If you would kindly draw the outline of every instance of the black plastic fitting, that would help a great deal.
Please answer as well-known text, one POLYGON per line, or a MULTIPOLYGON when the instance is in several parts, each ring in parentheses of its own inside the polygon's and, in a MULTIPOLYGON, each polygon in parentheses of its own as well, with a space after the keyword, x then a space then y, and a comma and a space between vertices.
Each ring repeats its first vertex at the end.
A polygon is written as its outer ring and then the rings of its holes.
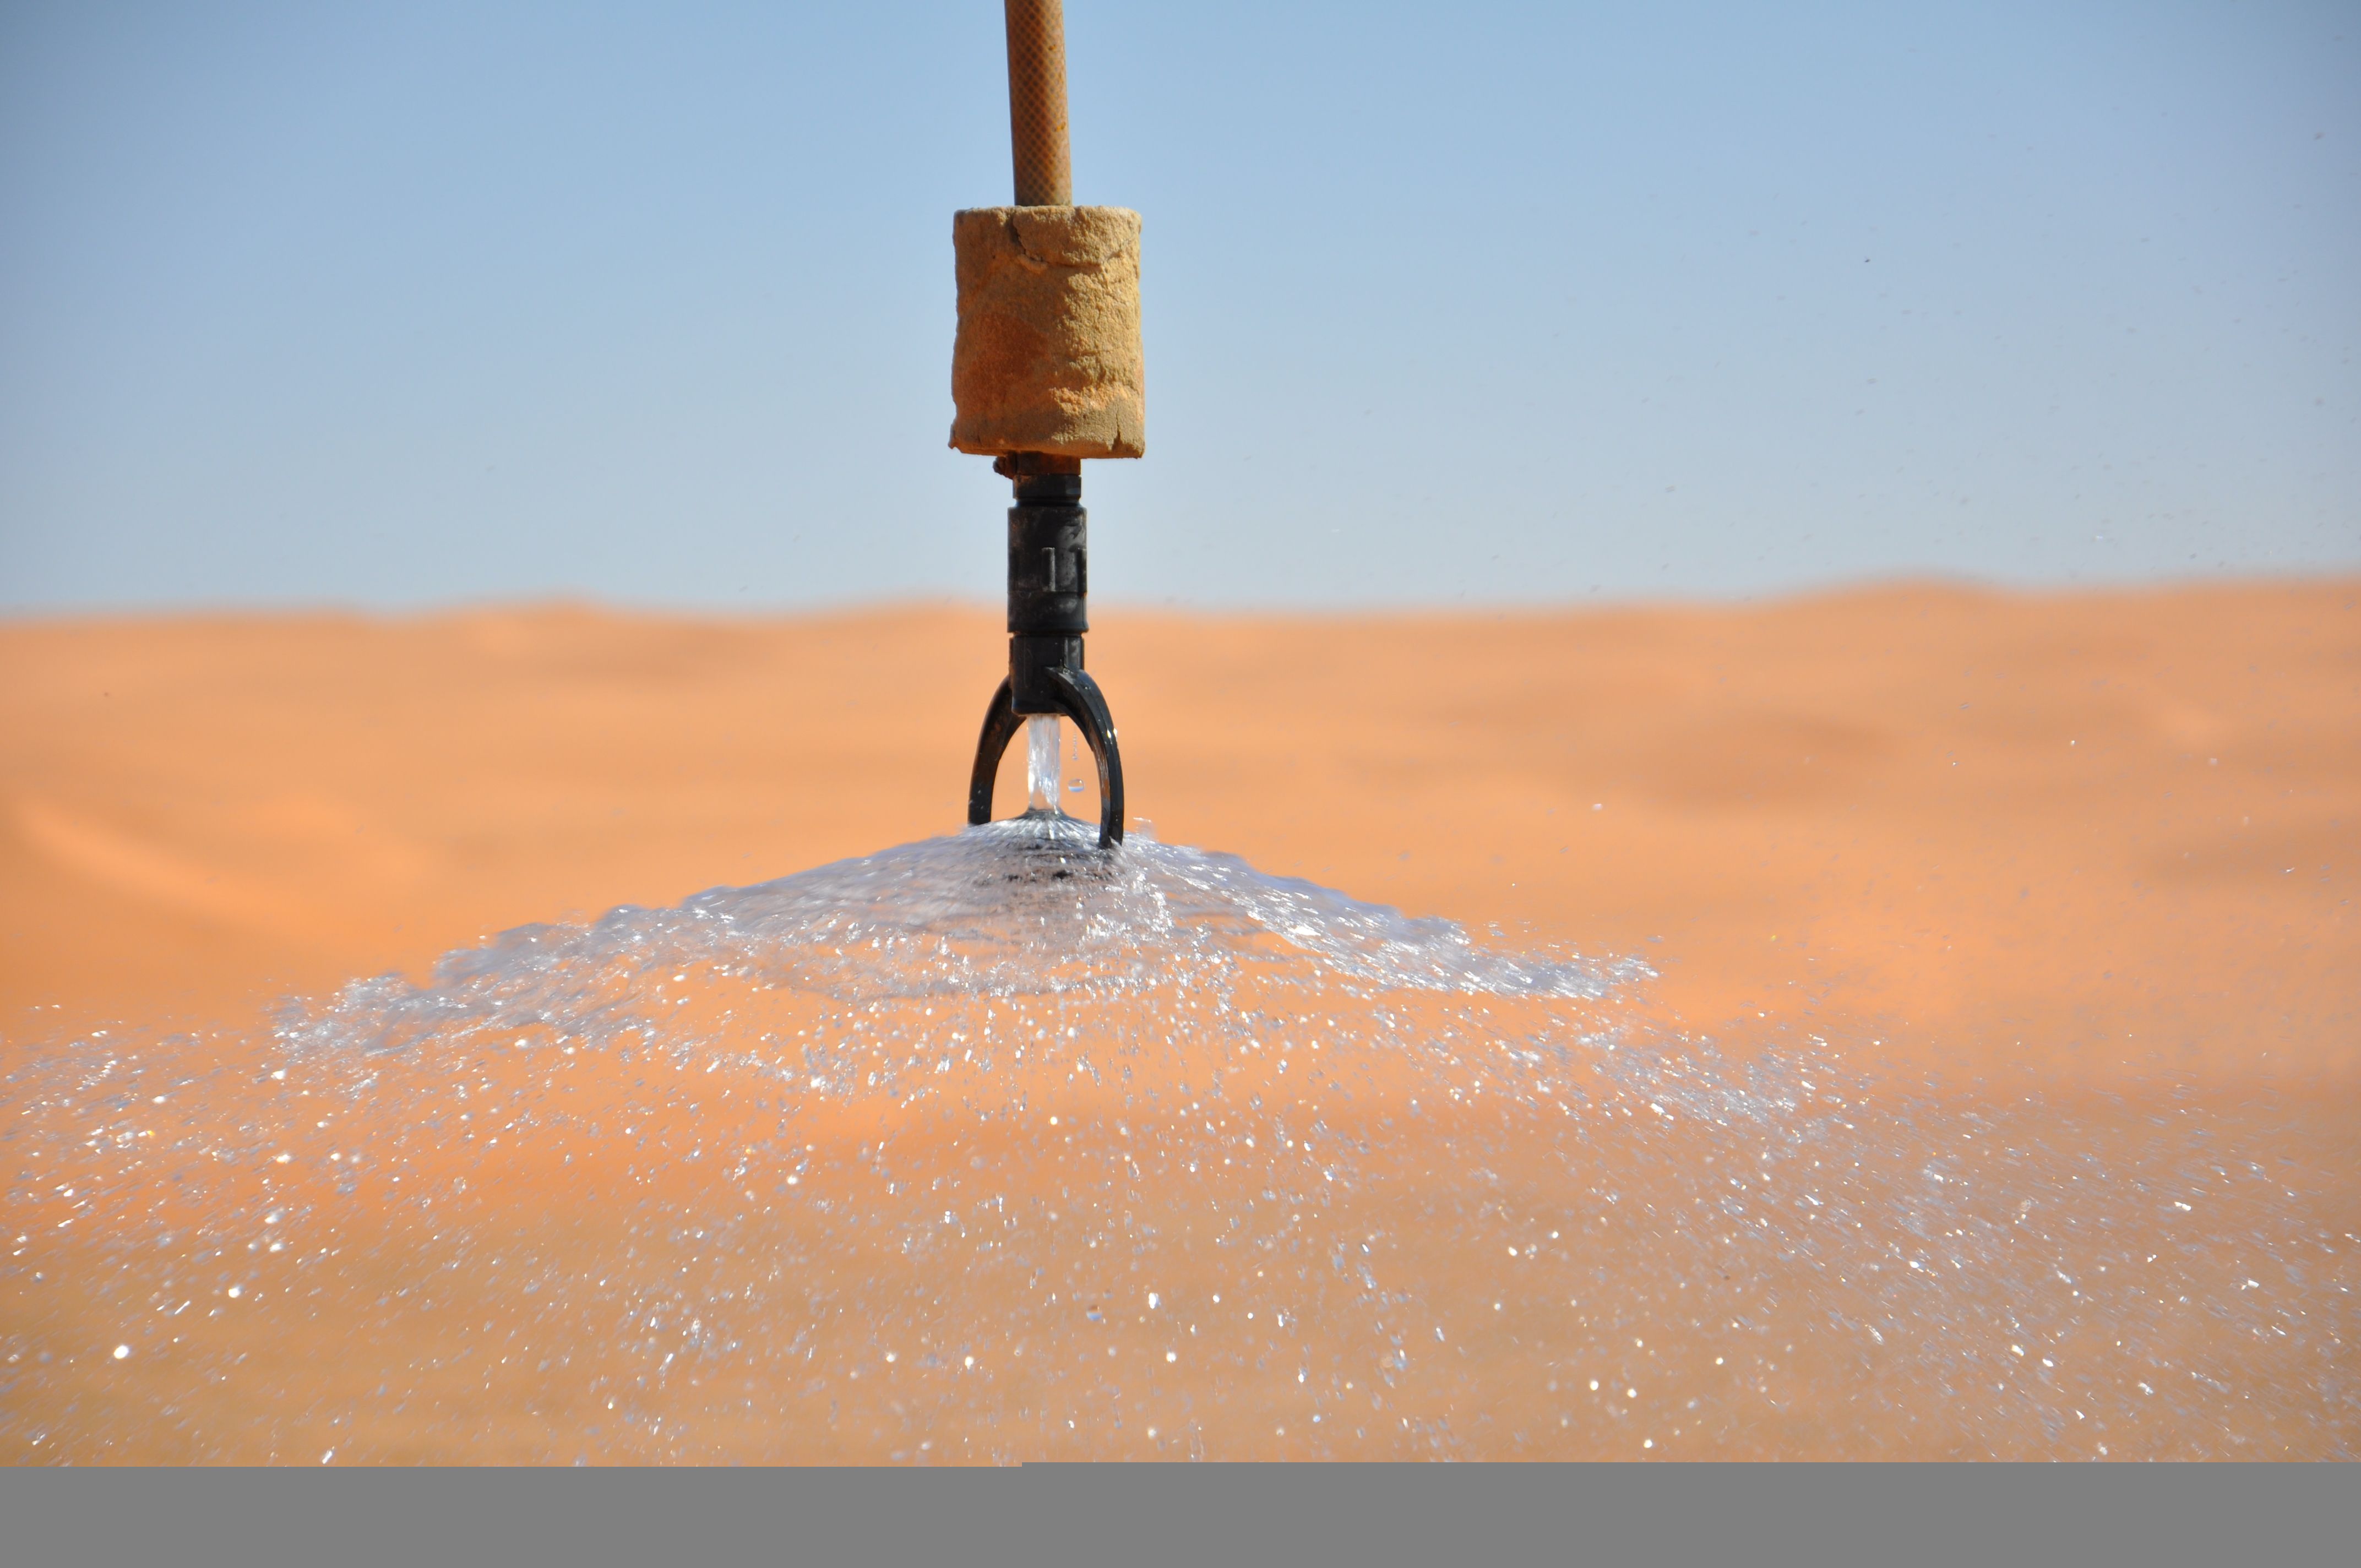
POLYGON ((1087 514, 1082 505, 1080 460, 1016 453, 996 460, 994 468, 1012 480, 1016 504, 1008 510, 1007 629, 1010 635, 1010 672, 994 695, 983 728, 971 778, 968 819, 972 826, 989 822, 998 764, 1007 746, 1027 717, 1057 714, 1073 721, 1090 746, 1097 765, 1102 806, 1100 846, 1108 849, 1123 839, 1124 788, 1115 727, 1102 693, 1083 667, 1088 574, 1087 514))

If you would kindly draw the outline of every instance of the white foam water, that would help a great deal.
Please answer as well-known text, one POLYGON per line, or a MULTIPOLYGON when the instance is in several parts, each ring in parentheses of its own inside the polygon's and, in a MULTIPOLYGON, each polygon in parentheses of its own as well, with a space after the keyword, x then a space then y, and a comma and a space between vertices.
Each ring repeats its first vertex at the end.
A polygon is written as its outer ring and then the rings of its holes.
POLYGON ((1102 854, 1087 825, 1044 811, 661 910, 622 908, 584 927, 531 927, 445 959, 429 981, 363 981, 260 1037, 86 1038, 13 1053, 0 1439, 27 1459, 996 1460, 1089 1455, 2349 1455, 2361 1420, 2353 1349, 2352 1130, 2272 1104, 2154 1096, 2071 1106, 1871 1080, 1825 1042, 1686 1038, 1637 1004, 1644 965, 1517 949, 1208 853, 1138 839, 1102 854))
POLYGON ((293 1047, 342 1044, 378 1049, 425 1029, 508 1028, 561 1022, 600 1037, 648 1023, 646 982, 677 968, 717 965, 735 976, 847 1001, 1049 994, 1109 998, 1230 983, 1245 972, 1385 990, 1595 999, 1647 970, 1635 959, 1605 964, 1477 947, 1452 922, 1408 917, 1301 880, 1270 877, 1227 855, 1159 844, 1137 834, 1113 854, 1097 850, 1094 827, 1059 813, 1033 813, 749 887, 712 890, 669 909, 618 908, 588 927, 527 927, 445 959, 424 988, 390 980, 355 984, 328 1010, 291 1020, 281 1035, 293 1047))

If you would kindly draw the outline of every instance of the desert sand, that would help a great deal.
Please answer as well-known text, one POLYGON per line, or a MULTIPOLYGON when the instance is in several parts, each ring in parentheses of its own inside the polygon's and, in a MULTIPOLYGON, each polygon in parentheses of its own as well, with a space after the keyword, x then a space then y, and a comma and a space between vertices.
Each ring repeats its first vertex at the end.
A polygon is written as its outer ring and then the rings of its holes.
MULTIPOLYGON (((1935 586, 1875 589, 1752 607, 1450 617, 1211 619, 1104 609, 1090 652, 1121 721, 1132 802, 1162 839, 1231 850, 1261 867, 1479 928, 1496 921, 1659 961, 1665 1003, 1700 1027, 1768 1014, 1939 1043, 1949 1069, 2096 1080, 2127 1069, 2348 1083, 2361 1061, 2361 582, 2320 582, 2024 598, 1935 586)), ((0 1011, 11 1040, 113 1023, 236 1022, 281 998, 390 970, 421 976, 439 954, 510 927, 679 898, 957 828, 976 722, 1004 656, 994 615, 928 609, 733 623, 546 607, 395 619, 276 616, 17 624, 0 630, 6 821, 0 845, 0 1011)))
MULTIPOLYGON (((2309 1128, 2303 1222, 2327 1238, 2361 1230, 2353 1125, 2361 1087, 2361 582, 2310 580, 2030 596, 1919 584, 1746 605, 1449 615, 1210 617, 1102 608, 1089 652, 1121 723, 1132 808, 1163 842, 1202 845, 1407 911, 1652 965, 1643 1003, 1671 1026, 1728 1047, 1809 1035, 1861 1075, 2059 1105, 2178 1094, 2230 1105, 2260 1094, 2309 1128)), ((258 615, 20 622, 0 630, 0 1071, 88 1036, 256 1031, 280 1003, 380 973, 423 977, 438 956, 512 927, 651 905, 957 829, 976 724, 1003 658, 996 615, 965 609, 898 609, 765 620, 673 618, 554 605, 396 617, 258 615)), ((70 1458, 317 1457, 318 1431, 238 1437, 231 1416, 111 1426, 96 1386, 52 1379, 27 1393, 0 1439, 70 1458)), ((78 1261, 58 1245, 38 1287, 5 1259, 0 1340, 18 1356, 105 1357, 73 1339, 78 1261)), ((1971 1437, 1867 1418, 1786 1426, 1719 1453, 1976 1453, 1971 1437)), ((2356 1430, 2350 1406, 2290 1408, 2240 1439, 2272 1453, 2348 1454, 2356 1430)), ((804 1439, 750 1444, 770 1457, 914 1457, 915 1444, 807 1413, 804 1439)), ((548 1458, 542 1437, 459 1443, 431 1424, 351 1457, 548 1458)), ((1279 1423, 1194 1441, 1216 1453, 1325 1453, 1279 1423)), ((7 1157, 13 1235, 60 1202, 22 1160, 7 1157)), ((1024 1457, 1005 1429, 990 1445, 947 1437, 934 1457, 1024 1457)), ((1621 1452, 1602 1432, 1554 1418, 1563 1453, 1621 1452)), ((1496 1365, 1502 1409, 1532 1391, 1512 1357, 1496 1365)), ((2328 1369, 2355 1383, 2349 1308, 2328 1369)))

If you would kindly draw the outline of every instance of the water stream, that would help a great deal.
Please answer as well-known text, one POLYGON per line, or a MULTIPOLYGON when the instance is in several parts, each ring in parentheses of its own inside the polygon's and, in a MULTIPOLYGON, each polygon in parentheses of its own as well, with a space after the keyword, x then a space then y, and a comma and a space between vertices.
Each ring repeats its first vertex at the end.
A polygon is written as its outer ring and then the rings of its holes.
POLYGON ((1061 721, 1055 716, 1033 716, 1027 720, 1028 812, 1045 813, 1060 811, 1062 803, 1061 721))
POLYGON ((19 1461, 1005 1461, 1041 1457, 2351 1456, 2361 1424, 2350 1125, 2293 1106, 2155 1092, 2070 1103, 1877 1076, 1854 1043, 1796 1037, 1708 1042, 1673 1030, 1647 1007, 1645 965, 1493 941, 1145 836, 1103 855, 1093 827, 1060 814, 1055 721, 1031 732, 1027 816, 661 909, 620 908, 588 925, 527 927, 445 958, 429 981, 361 981, 255 1035, 105 1034, 13 1047, 5 1094, 7 1256, 0 1261, 0 1456, 19 1461))

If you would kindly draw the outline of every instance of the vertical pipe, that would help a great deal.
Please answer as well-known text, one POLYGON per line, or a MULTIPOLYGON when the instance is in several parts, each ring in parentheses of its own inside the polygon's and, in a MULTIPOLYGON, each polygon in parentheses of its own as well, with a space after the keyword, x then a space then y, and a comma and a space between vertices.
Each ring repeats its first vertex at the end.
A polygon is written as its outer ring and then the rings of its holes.
POLYGON ((1072 204, 1061 0, 1005 0, 1016 204, 1019 206, 1069 206, 1072 204))

